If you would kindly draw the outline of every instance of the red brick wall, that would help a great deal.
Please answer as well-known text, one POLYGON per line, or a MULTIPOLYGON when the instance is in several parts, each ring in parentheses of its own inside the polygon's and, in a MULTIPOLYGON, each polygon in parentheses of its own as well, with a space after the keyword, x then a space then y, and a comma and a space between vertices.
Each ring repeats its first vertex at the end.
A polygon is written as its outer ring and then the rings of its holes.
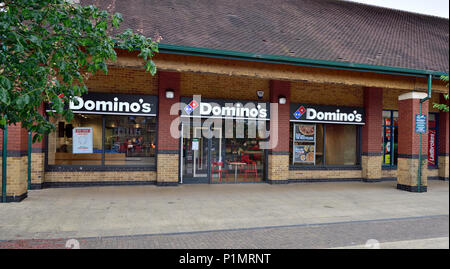
MULTIPOLYGON (((22 128, 20 123, 17 123, 17 125, 9 125, 7 128, 7 150, 10 151, 26 151, 28 146, 28 132, 24 129, 22 128)), ((2 150, 3 144, 3 129, 0 129, 0 150, 2 150)))
MULTIPOLYGON (((276 151, 282 151, 289 152, 289 133, 290 105, 290 81, 281 81, 271 80, 270 83, 270 103, 277 103, 278 105, 278 142, 276 147, 271 150, 276 151), (278 100, 281 95, 287 98, 286 104, 282 105, 279 105, 278 100)), ((271 118, 273 115, 271 112, 271 118)))
POLYGON ((159 79, 158 92, 158 100, 159 104, 158 109, 158 150, 178 150, 179 140, 172 137, 170 133, 170 126, 173 120, 179 116, 177 115, 170 115, 170 109, 173 104, 179 102, 180 98, 180 73, 172 72, 158 72, 159 79), (164 96, 167 89, 170 89, 174 91, 174 99, 168 99, 164 96))
MULTIPOLYGON (((448 154, 449 152, 449 112, 440 112, 439 115, 439 126, 438 124, 439 132, 438 144, 439 150, 439 154, 448 154)), ((443 104, 449 104, 448 100, 445 100, 442 94, 441 93, 440 99, 440 103, 443 104)))
POLYGON ((381 151, 382 139, 381 135, 382 131, 382 116, 383 94, 383 88, 373 88, 365 87, 364 91, 365 124, 362 128, 362 153, 380 153, 381 151))
MULTIPOLYGON (((405 100, 399 100, 398 104, 399 108, 398 133, 399 134, 398 141, 398 154, 414 155, 419 154, 419 134, 415 133, 415 115, 420 113, 420 99, 407 99, 405 100)), ((422 134, 422 139, 421 143, 422 147, 421 153, 427 155, 428 135, 426 134, 422 134)), ((428 115, 428 100, 422 104, 422 114, 428 115)))

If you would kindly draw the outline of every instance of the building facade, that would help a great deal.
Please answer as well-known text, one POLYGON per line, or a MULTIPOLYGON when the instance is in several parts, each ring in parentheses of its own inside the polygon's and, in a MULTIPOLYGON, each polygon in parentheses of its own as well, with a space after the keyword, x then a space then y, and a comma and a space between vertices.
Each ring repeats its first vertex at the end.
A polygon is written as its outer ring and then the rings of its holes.
MULTIPOLYGON (((371 64, 355 61, 340 61, 266 54, 183 45, 176 42, 160 45, 160 53, 153 58, 159 70, 155 76, 146 73, 136 53, 117 50, 118 60, 110 64, 108 74, 97 73, 87 81, 89 92, 69 107, 75 112, 74 120, 68 123, 59 118, 50 118, 58 130, 31 147, 31 186, 27 184, 28 170, 28 132, 19 126, 8 126, 7 170, 7 201, 19 201, 25 198, 29 188, 130 185, 178 186, 182 184, 223 184, 246 183, 291 184, 302 182, 345 181, 377 182, 384 180, 397 181, 397 189, 418 192, 427 191, 428 180, 449 180, 449 125, 448 113, 433 108, 433 103, 447 102, 442 96, 449 90, 439 77, 448 74, 448 21, 439 19, 440 25, 447 24, 441 31, 447 31, 447 63, 432 69, 425 67, 415 68, 407 65, 371 64), (417 133, 414 127, 416 114, 426 115, 426 126, 423 133, 417 133)), ((44 104, 40 112, 47 113, 44 104)), ((341 51, 353 49, 344 47, 341 51)))

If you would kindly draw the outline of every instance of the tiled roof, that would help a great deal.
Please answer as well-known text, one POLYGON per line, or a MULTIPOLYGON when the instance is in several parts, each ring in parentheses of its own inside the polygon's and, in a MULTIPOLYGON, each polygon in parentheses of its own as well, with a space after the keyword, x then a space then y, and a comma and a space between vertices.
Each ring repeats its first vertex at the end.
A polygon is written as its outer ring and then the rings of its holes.
POLYGON ((152 38, 158 34, 163 37, 162 43, 168 44, 271 55, 288 56, 302 58, 394 67, 445 72, 449 72, 449 20, 447 19, 337 0, 166 0, 129 0, 125 1, 105 0, 80 1, 84 4, 93 4, 108 11, 122 13, 124 20, 120 29, 130 28, 152 38))

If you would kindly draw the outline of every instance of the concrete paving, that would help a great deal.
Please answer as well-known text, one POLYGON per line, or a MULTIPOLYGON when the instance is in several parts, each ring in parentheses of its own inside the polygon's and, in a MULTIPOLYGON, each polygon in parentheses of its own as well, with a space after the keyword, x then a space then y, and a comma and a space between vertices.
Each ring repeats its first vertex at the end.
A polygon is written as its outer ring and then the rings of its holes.
POLYGON ((436 238, 423 239, 411 240, 405 240, 390 242, 376 243, 374 244, 370 242, 368 244, 353 246, 348 246, 336 248, 334 249, 394 249, 449 249, 449 237, 440 237, 436 238))
POLYGON ((254 184, 200 185, 181 185, 177 187, 137 186, 73 188, 33 190, 29 192, 29 197, 20 203, 0 204, 0 240, 72 238, 160 234, 216 230, 326 223, 442 215, 449 215, 449 188, 448 181, 429 181, 428 193, 412 193, 395 189, 396 181, 374 183, 353 182, 331 183, 296 183, 284 185, 254 184))

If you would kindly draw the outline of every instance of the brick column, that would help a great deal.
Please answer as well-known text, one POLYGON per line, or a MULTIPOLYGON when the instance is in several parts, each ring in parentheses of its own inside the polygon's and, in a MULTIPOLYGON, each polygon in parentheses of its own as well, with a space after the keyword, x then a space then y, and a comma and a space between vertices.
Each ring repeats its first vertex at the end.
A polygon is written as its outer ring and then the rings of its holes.
MULTIPOLYGON (((45 135, 41 142, 35 141, 37 142, 32 144, 31 163, 31 189, 41 189, 44 182, 45 166, 45 150, 46 140, 45 135)), ((45 106, 43 102, 38 110, 43 116, 45 113, 45 106)), ((35 135, 32 133, 32 137, 35 135)))
MULTIPOLYGON (((20 122, 16 125, 11 125, 7 127, 7 167, 6 190, 6 202, 19 202, 27 197, 27 164, 28 160, 27 156, 28 134, 27 130, 22 128, 20 122)), ((3 131, 1 128, 0 141, 3 141, 3 131)), ((0 174, 2 171, 2 165, 3 159, 0 162, 0 174)), ((0 150, 2 150, 2 143, 0 143, 0 150)), ((0 185, 3 189, 2 183, 0 179, 0 185)), ((2 191, 0 191, 0 201, 1 199, 2 191)))
POLYGON ((383 97, 383 92, 382 88, 372 88, 366 87, 364 91, 365 124, 362 128, 362 156, 361 160, 362 170, 362 179, 366 182, 376 182, 381 180, 382 174, 381 168, 382 164, 382 119, 383 97))
POLYGON ((180 73, 172 72, 158 72, 158 73, 159 78, 158 99, 158 142, 157 149, 158 147, 157 156, 157 185, 164 186, 172 186, 178 184, 179 172, 179 139, 173 138, 170 132, 170 128, 172 121, 178 117, 178 115, 170 115, 170 110, 173 104, 180 102, 180 73), (174 92, 174 99, 167 99, 165 95, 168 88, 174 92))
MULTIPOLYGON (((425 93, 411 92, 403 94, 398 97, 399 116, 398 123, 398 157, 397 180, 397 188, 403 190, 414 192, 418 192, 418 168, 419 162, 418 157, 420 152, 422 153, 421 158, 421 167, 421 192, 427 192, 427 176, 428 166, 427 155, 428 135, 427 133, 421 134, 415 133, 415 115, 420 113, 420 100, 428 96, 425 93), (422 135, 421 145, 421 149, 419 149, 419 136, 422 135)), ((428 108, 429 102, 427 101, 422 104, 422 114, 427 115, 427 121, 428 119, 428 108)))
MULTIPOLYGON (((438 153, 439 179, 444 180, 449 180, 449 122, 449 112, 442 112, 442 110, 439 114, 438 133, 439 131, 438 144, 438 153)), ((440 96, 440 103, 449 105, 449 101, 444 98, 442 94, 440 96)))
POLYGON ((290 97, 290 81, 280 81, 272 80, 270 83, 270 102, 273 103, 278 104, 278 113, 271 112, 270 134, 273 139, 275 133, 275 129, 277 126, 277 133, 278 139, 275 147, 269 151, 268 162, 268 172, 267 179, 270 184, 288 183, 289 177, 289 143, 290 97), (281 105, 277 103, 280 96, 286 97, 286 104, 281 105), (277 125, 273 124, 277 121, 277 125))

